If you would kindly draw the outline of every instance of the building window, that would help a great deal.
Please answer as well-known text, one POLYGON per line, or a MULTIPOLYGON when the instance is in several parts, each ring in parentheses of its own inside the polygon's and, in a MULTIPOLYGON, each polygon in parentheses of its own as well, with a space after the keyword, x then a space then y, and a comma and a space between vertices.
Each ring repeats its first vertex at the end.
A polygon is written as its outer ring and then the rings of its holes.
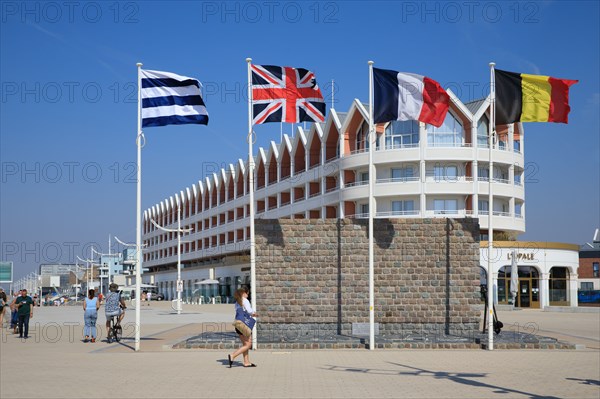
POLYGON ((522 204, 518 203, 516 203, 515 206, 515 216, 520 217, 522 216, 522 204))
POLYGON ((437 198, 434 202, 434 214, 456 214, 458 210, 458 201, 454 199, 443 199, 437 200, 437 198))
POLYGON ((593 262, 592 270, 593 272, 593 277, 596 278, 600 277, 600 266, 599 262, 593 262))
POLYGON ((522 185, 522 181, 521 174, 515 174, 514 177, 514 184, 520 186, 522 185))
POLYGON ((448 112, 443 124, 438 128, 432 125, 428 125, 427 130, 428 146, 433 147, 458 147, 462 146, 463 140, 463 126, 457 118, 453 116, 451 112, 448 112))
POLYGON ((401 215, 414 214, 414 201, 412 200, 404 200, 402 201, 392 201, 392 215, 401 215))
MULTIPOLYGON (((539 272, 534 267, 526 266, 518 266, 518 273, 519 281, 516 301, 516 306, 521 307, 539 307, 540 292, 539 281, 539 272)), ((508 304, 513 302, 511 292, 511 266, 502 266, 498 273, 498 303, 508 304)))
POLYGON ((478 180, 481 181, 489 181, 489 167, 478 167, 478 180))
POLYGON ((369 126, 367 122, 365 121, 359 128, 357 132, 356 139, 356 151, 359 152, 368 150, 369 148, 368 134, 369 126))
POLYGON ((410 166, 399 168, 392 168, 391 171, 390 175, 391 175, 392 182, 413 180, 414 174, 414 169, 412 166, 410 166))
POLYGON ((593 282, 581 282, 580 290, 585 291, 589 291, 593 290, 594 287, 593 282))
POLYGON ((563 267, 553 267, 550 272, 549 287, 550 285, 549 292, 550 305, 556 305, 560 306, 569 305, 567 294, 568 278, 568 273, 567 268, 563 267))
POLYGON ((480 200, 482 199, 478 200, 478 209, 480 213, 487 214, 489 211, 489 201, 487 200, 480 200))
POLYGON ((521 144, 519 140, 515 140, 514 142, 513 140, 513 148, 515 152, 520 153, 521 151, 521 144))
POLYGON ((386 126, 385 133, 385 149, 392 149, 412 147, 417 147, 419 143, 419 123, 413 119, 408 121, 393 121, 386 126))
POLYGON ((369 205, 367 204, 361 204, 360 206, 361 216, 366 217, 368 217, 369 213, 369 205))
POLYGON ((360 175, 360 181, 368 183, 369 181, 369 172, 361 172, 360 175))
POLYGON ((458 167, 451 165, 436 165, 433 170, 435 181, 450 181, 454 182, 458 180, 458 167))
POLYGON ((488 144, 489 126, 489 120, 486 115, 483 115, 478 123, 477 132, 477 144, 479 148, 489 148, 488 144))

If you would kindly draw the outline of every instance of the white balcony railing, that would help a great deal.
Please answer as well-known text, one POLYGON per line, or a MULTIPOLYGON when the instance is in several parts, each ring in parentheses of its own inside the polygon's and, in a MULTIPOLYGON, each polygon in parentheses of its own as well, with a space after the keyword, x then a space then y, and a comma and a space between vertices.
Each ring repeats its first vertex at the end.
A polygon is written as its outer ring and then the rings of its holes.
POLYGON ((400 177, 392 178, 378 179, 377 178, 376 183, 397 183, 412 182, 419 181, 419 177, 414 176, 416 177, 400 177))
POLYGON ((368 185, 368 180, 366 181, 359 181, 348 183, 346 183, 344 188, 354 187, 355 186, 359 186, 368 185))
POLYGON ((359 149, 351 151, 348 155, 353 155, 362 153, 367 152, 368 149, 362 148, 364 149, 359 149))
POLYGON ((419 147, 419 143, 412 143, 408 144, 398 143, 389 143, 384 146, 384 150, 393 150, 402 149, 417 148, 419 147))
POLYGON ((444 183, 470 182, 473 182, 473 177, 469 176, 436 176, 429 174, 426 177, 426 182, 444 183))
POLYGON ((392 211, 378 212, 376 213, 376 217, 385 218, 389 217, 402 216, 412 216, 419 215, 420 212, 417 210, 409 210, 405 211, 392 211))
POLYGON ((427 147, 432 148, 471 148, 473 144, 469 143, 427 143, 427 147))
MULTIPOLYGON (((494 178, 492 179, 494 183, 506 184, 510 184, 510 180, 506 179, 498 178, 494 178)), ((487 177, 483 177, 479 176, 477 180, 480 182, 489 182, 489 178, 487 177)))

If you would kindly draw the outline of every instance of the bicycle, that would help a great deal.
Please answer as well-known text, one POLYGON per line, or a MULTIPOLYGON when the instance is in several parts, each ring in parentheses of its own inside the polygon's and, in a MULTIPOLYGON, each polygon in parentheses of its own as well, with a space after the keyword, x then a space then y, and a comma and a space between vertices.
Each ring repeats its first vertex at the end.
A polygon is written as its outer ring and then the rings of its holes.
POLYGON ((110 326, 108 330, 107 339, 108 343, 112 343, 112 339, 113 337, 116 342, 120 342, 122 338, 122 328, 118 321, 118 315, 112 315, 114 316, 110 316, 110 326))

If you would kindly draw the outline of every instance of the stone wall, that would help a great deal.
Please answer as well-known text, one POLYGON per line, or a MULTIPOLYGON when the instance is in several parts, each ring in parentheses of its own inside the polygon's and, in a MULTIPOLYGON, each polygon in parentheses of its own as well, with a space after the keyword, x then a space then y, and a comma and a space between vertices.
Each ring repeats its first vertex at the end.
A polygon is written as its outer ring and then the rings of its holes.
MULTIPOLYGON (((363 219, 308 219, 302 220, 280 219, 256 219, 256 291, 261 335, 271 332, 276 334, 289 329, 302 330, 319 334, 352 334, 352 323, 369 323, 368 250, 368 221, 363 219)), ((479 305, 479 226, 476 219, 374 219, 374 245, 375 319, 381 334, 424 333, 462 334, 477 329, 480 314, 475 305, 479 305)))

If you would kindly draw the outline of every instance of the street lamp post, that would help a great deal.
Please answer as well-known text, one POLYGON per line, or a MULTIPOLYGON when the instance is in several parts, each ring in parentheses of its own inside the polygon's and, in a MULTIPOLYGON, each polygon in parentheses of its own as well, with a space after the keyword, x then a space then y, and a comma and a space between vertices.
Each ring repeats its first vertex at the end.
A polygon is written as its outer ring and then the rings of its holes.
MULTIPOLYGON (((135 244, 129 244, 122 241, 116 236, 114 236, 115 239, 120 245, 131 248, 135 248, 138 246, 135 244)), ((123 259, 123 265, 136 265, 137 262, 134 260, 123 259)), ((144 244, 140 247, 144 248, 146 245, 144 244)))
POLYGON ((187 233, 191 232, 194 228, 184 229, 181 228, 181 204, 178 199, 177 209, 178 213, 178 225, 177 229, 168 229, 161 226, 152 219, 151 221, 155 227, 163 231, 168 232, 176 232, 178 241, 177 248, 177 309, 177 314, 181 314, 181 295, 182 291, 181 272, 181 237, 182 233, 187 233))
MULTIPOLYGON (((109 262, 108 264, 104 263, 108 270, 107 273, 108 284, 112 283, 111 282, 110 262, 112 258, 110 258, 114 255, 118 255, 115 253, 116 254, 111 253, 110 249, 110 245, 109 248, 109 252, 108 254, 104 254, 99 252, 92 248, 92 250, 96 255, 109 257, 109 262)), ((105 276, 101 275, 100 275, 101 279, 105 276)), ((109 240, 109 246, 110 244, 110 238, 109 240)), ((102 287, 102 283, 101 281, 101 285, 102 287)), ((102 265, 101 262, 100 265, 102 265)))
MULTIPOLYGON (((117 253, 112 253, 111 250, 111 237, 109 234, 108 248, 109 250, 107 254, 103 254, 93 249, 93 253, 94 251, 97 255, 104 256, 108 256, 110 260, 112 256, 115 256, 119 254, 117 253)), ((111 280, 111 272, 110 263, 108 266, 107 276, 109 285, 112 281, 111 280)))
POLYGON ((93 265, 94 267, 93 258, 92 260, 88 259, 83 259, 78 256, 77 255, 77 259, 85 263, 89 263, 88 272, 88 278, 86 282, 87 286, 87 290, 89 291, 90 287, 93 288, 93 265))

